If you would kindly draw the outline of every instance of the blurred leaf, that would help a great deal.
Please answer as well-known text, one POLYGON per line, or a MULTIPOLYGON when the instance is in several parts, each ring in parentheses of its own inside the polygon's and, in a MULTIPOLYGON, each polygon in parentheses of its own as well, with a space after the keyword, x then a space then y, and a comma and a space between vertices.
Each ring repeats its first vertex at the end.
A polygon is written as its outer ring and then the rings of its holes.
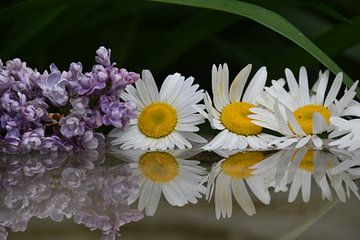
POLYGON ((170 31, 158 37, 153 45, 149 44, 150 45, 143 59, 144 65, 150 67, 155 71, 161 70, 165 67, 175 62, 184 52, 188 51, 195 46, 238 20, 239 20, 239 17, 226 14, 217 14, 219 13, 209 12, 201 13, 193 16, 184 21, 170 31))
MULTIPOLYGON (((334 73, 343 72, 340 67, 319 48, 307 37, 287 20, 278 14, 262 7, 244 2, 232 0, 150 0, 152 1, 173 4, 204 8, 227 12, 249 18, 275 31, 292 41, 308 52, 327 67, 334 73)), ((351 86, 353 82, 349 76, 344 73, 344 82, 347 86, 351 86)))
MULTIPOLYGON (((320 1, 316 1, 313 0, 309 1, 302 1, 307 3, 304 4, 307 4, 318 10, 323 13, 338 20, 346 22, 350 22, 350 20, 340 13, 336 8, 332 7, 331 7, 327 4, 324 3, 320 1)), ((302 2, 301 0, 300 2, 302 2)))
POLYGON ((13 24, 10 32, 5 36, 4 42, 9 43, 3 53, 6 56, 11 54, 17 51, 25 45, 28 41, 49 24, 65 10, 69 5, 58 5, 52 8, 43 10, 47 12, 36 11, 29 15, 20 15, 17 21, 13 24))
MULTIPOLYGON (((340 24, 334 27, 314 40, 315 43, 321 48, 330 56, 334 56, 342 52, 348 48, 354 46, 360 42, 360 31, 357 30, 360 29, 360 15, 351 19, 349 24, 348 22, 340 24)), ((278 68, 285 63, 289 65, 294 65, 299 66, 304 64, 305 62, 309 65, 315 63, 314 59, 310 57, 307 53, 303 51, 299 48, 297 48, 292 51, 278 58, 271 64, 271 68, 278 68)))

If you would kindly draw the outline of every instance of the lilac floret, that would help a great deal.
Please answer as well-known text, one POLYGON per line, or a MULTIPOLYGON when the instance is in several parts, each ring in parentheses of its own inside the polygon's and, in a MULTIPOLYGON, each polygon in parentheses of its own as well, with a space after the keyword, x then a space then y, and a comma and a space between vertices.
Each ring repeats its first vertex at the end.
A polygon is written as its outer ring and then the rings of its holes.
POLYGON ((111 71, 110 76, 112 82, 111 91, 111 93, 114 95, 119 97, 124 90, 127 85, 135 83, 140 77, 140 75, 136 73, 132 72, 128 72, 126 69, 122 68, 119 70, 116 68, 115 68, 111 71))
POLYGON ((3 143, 4 141, 4 146, 2 149, 2 150, 4 153, 13 154, 17 154, 21 152, 21 139, 18 137, 13 135, 9 135, 5 137, 3 143))
POLYGON ((22 142, 21 144, 22 152, 29 152, 32 150, 40 150, 41 145, 42 143, 42 139, 44 136, 44 130, 40 128, 39 128, 32 131, 25 132, 22 136, 22 142))
POLYGON ((134 103, 130 102, 122 102, 118 101, 110 104, 103 118, 103 121, 104 125, 111 125, 117 128, 125 128, 129 125, 130 119, 132 119, 136 117, 135 110, 136 110, 136 106, 134 103))
POLYGON ((69 116, 62 118, 59 123, 61 127, 60 130, 61 134, 67 138, 70 138, 74 136, 78 136, 82 135, 85 131, 85 123, 80 120, 77 116, 73 115, 69 115, 69 116))
POLYGON ((51 102, 53 104, 56 106, 63 106, 67 103, 69 98, 68 93, 66 90, 66 85, 67 87, 68 82, 66 79, 62 78, 62 74, 58 71, 56 71, 49 74, 45 73, 41 80, 38 84, 42 91, 43 96, 47 97, 51 102))
POLYGON ((111 62, 110 63, 111 49, 106 49, 105 47, 101 46, 96 52, 97 56, 95 58, 96 62, 104 66, 110 66, 111 62))

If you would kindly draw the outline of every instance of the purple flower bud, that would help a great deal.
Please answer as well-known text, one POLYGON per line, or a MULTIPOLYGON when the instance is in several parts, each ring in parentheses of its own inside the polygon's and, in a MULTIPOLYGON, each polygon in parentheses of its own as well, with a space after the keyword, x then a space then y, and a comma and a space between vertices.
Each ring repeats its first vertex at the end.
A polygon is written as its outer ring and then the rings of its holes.
POLYGON ((87 127, 94 129, 98 128, 103 124, 102 119, 103 121, 101 113, 97 110, 90 110, 90 108, 87 112, 87 116, 85 118, 85 122, 87 127))
POLYGON ((111 49, 106 49, 106 48, 102 46, 96 52, 97 56, 95 58, 96 62, 104 66, 110 66, 111 62, 110 64, 111 49))
POLYGON ((46 110, 48 107, 48 105, 40 99, 35 99, 35 100, 27 102, 23 108, 22 109, 22 113, 24 117, 26 120, 35 124, 39 124, 40 123, 40 119, 47 115, 47 111, 46 110))
POLYGON ((110 104, 103 118, 103 121, 104 125, 111 125, 117 128, 125 128, 129 125, 130 119, 135 118, 136 116, 135 112, 136 108, 135 104, 131 102, 122 102, 118 101, 110 104))
POLYGON ((93 94, 95 90, 100 90, 105 88, 106 87, 106 83, 104 82, 99 82, 94 75, 90 74, 86 74, 80 78, 77 82, 76 91, 79 95, 89 95, 93 94))
POLYGON ((100 97, 100 106, 101 110, 105 113, 108 112, 109 105, 112 103, 117 101, 119 99, 113 95, 103 95, 101 96, 100 97))
POLYGON ((73 108, 71 111, 71 112, 82 115, 86 113, 88 106, 89 102, 89 98, 85 97, 79 97, 81 98, 71 99, 70 102, 73 108))
MULTIPOLYGON (((67 102, 69 97, 67 92, 65 88, 66 88, 68 81, 62 77, 60 72, 53 72, 49 74, 45 73, 41 80, 38 84, 42 91, 43 96, 47 97, 55 106, 64 106, 67 102)), ((53 70, 56 68, 54 67, 51 69, 53 70)))
POLYGON ((63 72, 62 77, 68 80, 70 85, 73 87, 76 87, 78 79, 82 77, 83 76, 82 72, 83 68, 82 64, 79 62, 77 63, 71 63, 68 72, 63 72))
POLYGON ((4 141, 4 145, 5 145, 2 149, 2 150, 4 153, 13 154, 17 154, 21 152, 20 145, 21 147, 21 141, 19 137, 13 135, 9 135, 5 137, 4 141))
POLYGON ((39 150, 42 143, 42 139, 44 136, 44 130, 41 128, 39 128, 32 131, 26 132, 22 135, 22 151, 24 152, 28 152, 32 150, 39 150))
POLYGON ((110 74, 111 82, 112 80, 111 92, 112 94, 118 96, 118 98, 127 85, 135 83, 140 77, 140 75, 133 72, 129 72, 125 69, 123 68, 119 70, 117 68, 113 68, 110 74))
POLYGON ((94 132, 90 130, 89 130, 85 132, 83 136, 82 135, 80 140, 81 148, 88 150, 93 150, 97 149, 101 145, 104 140, 103 135, 102 137, 98 134, 94 134, 94 132))
POLYGON ((18 128, 20 125, 20 121, 18 117, 17 116, 13 117, 11 117, 7 114, 4 114, 0 116, 0 124, 1 128, 6 129, 6 131, 10 132, 11 131, 18 128))
POLYGON ((7 61, 6 65, 13 71, 21 71, 26 67, 26 63, 21 61, 21 59, 17 58, 15 58, 15 59, 7 61))
POLYGON ((1 100, 1 104, 0 107, 1 107, 9 113, 12 114, 17 114, 18 112, 26 102, 26 96, 18 91, 17 95, 13 92, 7 92, 5 93, 4 93, 0 100, 1 100))
POLYGON ((11 86, 11 79, 9 75, 9 72, 6 70, 4 70, 0 69, 0 94, 1 94, 8 90, 11 86))
POLYGON ((121 68, 119 71, 122 77, 127 84, 131 84, 135 83, 138 79, 139 81, 140 75, 134 72, 128 72, 125 68, 121 68))
POLYGON ((62 135, 68 138, 70 138, 74 136, 78 136, 82 135, 85 131, 85 123, 80 120, 77 116, 71 115, 69 115, 66 117, 61 118, 59 122, 60 126, 61 126, 60 131, 62 135))

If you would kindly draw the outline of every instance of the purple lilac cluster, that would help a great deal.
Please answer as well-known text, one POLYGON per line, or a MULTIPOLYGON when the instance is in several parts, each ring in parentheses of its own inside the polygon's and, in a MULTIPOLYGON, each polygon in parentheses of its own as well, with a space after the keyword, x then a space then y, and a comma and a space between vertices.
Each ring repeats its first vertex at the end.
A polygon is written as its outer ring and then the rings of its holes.
POLYGON ((127 85, 135 83, 139 78, 138 73, 130 72, 123 68, 119 68, 110 60, 111 50, 101 46, 96 52, 96 63, 93 67, 91 72, 83 72, 83 67, 81 63, 71 63, 68 71, 61 72, 53 63, 49 70, 41 74, 36 69, 32 69, 19 59, 10 60, 4 64, 0 59, 0 152, 13 154, 30 152, 35 150, 45 153, 61 150, 68 151, 72 150, 77 151, 83 149, 97 149, 100 145, 104 145, 104 135, 94 131, 104 125, 123 129, 129 125, 129 120, 135 117, 135 104, 131 102, 123 102, 118 99, 127 85))

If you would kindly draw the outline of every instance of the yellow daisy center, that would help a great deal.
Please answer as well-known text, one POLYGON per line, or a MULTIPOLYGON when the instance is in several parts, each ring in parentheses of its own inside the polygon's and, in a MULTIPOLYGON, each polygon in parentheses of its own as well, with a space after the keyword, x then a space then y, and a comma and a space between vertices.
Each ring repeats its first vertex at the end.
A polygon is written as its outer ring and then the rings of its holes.
POLYGON ((259 162, 265 159, 265 155, 261 152, 241 152, 231 156, 224 161, 221 166, 224 173, 230 177, 234 179, 239 179, 246 178, 252 176, 252 171, 253 171, 250 167, 259 162))
POLYGON ((240 135, 246 135, 244 136, 254 135, 258 134, 262 132, 262 127, 256 125, 251 122, 252 120, 247 116, 252 113, 249 109, 256 106, 252 104, 245 102, 236 102, 225 106, 221 113, 220 119, 225 128, 234 133, 240 135))
POLYGON ((177 113, 175 109, 170 105, 166 103, 153 103, 143 109, 139 116, 138 121, 138 125, 141 132, 148 137, 155 138, 160 138, 164 137, 173 132, 176 126, 177 120, 177 113))
POLYGON ((171 154, 164 152, 149 152, 142 155, 140 159, 139 164, 141 170, 146 177, 154 182, 162 183, 170 181, 178 175, 179 171, 179 167, 177 162, 175 158, 171 154))
POLYGON ((308 135, 312 134, 313 132, 313 116, 315 112, 317 112, 321 114, 327 122, 329 124, 330 115, 330 111, 325 107, 320 105, 306 105, 304 106, 299 108, 294 111, 294 115, 298 123, 304 132, 308 135))

